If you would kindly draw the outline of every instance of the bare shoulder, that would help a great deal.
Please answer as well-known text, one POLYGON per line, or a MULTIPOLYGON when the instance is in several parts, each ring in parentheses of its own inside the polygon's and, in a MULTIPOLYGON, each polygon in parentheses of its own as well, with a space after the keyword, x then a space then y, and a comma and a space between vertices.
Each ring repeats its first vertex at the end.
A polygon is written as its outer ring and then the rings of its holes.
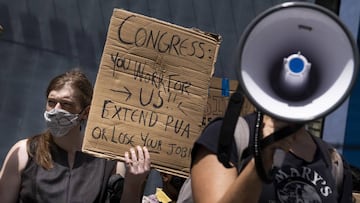
POLYGON ((27 150, 27 143, 28 139, 24 139, 20 140, 14 144, 12 148, 10 149, 9 153, 14 153, 18 154, 21 158, 24 157, 28 157, 27 150))
POLYGON ((9 167, 16 170, 17 171, 22 171, 25 167, 27 163, 29 157, 27 151, 27 139, 22 139, 15 143, 10 149, 6 157, 3 165, 2 172, 5 167, 9 167))
POLYGON ((7 155, 5 159, 2 167, 0 173, 0 196, 1 202, 17 202, 18 196, 19 191, 21 186, 21 174, 27 163, 28 158, 27 149, 27 139, 19 141, 12 146, 7 155))
POLYGON ((25 139, 18 141, 16 144, 18 148, 19 152, 18 156, 19 158, 19 169, 22 170, 24 169, 28 161, 29 157, 27 150, 27 143, 28 139, 25 139))
POLYGON ((21 149, 26 150, 27 144, 28 139, 24 139, 20 140, 14 144, 12 148, 19 149, 19 150, 21 149))

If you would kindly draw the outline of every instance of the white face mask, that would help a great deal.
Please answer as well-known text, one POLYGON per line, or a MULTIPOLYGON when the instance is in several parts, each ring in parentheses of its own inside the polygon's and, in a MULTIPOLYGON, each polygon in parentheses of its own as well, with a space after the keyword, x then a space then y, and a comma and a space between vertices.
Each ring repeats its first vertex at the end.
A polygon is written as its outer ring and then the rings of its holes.
POLYGON ((56 137, 61 137, 65 135, 75 126, 79 124, 79 119, 78 114, 72 114, 62 109, 53 109, 49 111, 45 111, 44 114, 45 121, 52 135, 56 137))

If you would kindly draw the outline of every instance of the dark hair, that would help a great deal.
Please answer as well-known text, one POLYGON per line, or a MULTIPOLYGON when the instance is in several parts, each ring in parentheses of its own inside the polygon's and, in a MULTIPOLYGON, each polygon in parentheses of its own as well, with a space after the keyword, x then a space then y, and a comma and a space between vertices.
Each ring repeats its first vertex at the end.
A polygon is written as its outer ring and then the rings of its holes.
POLYGON ((70 71, 63 74, 57 76, 51 80, 46 91, 46 98, 48 97, 49 93, 53 90, 58 90, 62 88, 67 84, 70 84, 72 88, 77 89, 80 95, 79 96, 78 94, 80 103, 83 108, 89 105, 90 105, 92 99, 93 91, 92 85, 84 73, 77 69, 75 69, 70 71))
MULTIPOLYGON (((70 84, 71 87, 78 90, 77 92, 79 93, 78 98, 80 102, 81 107, 84 108, 91 104, 92 97, 93 93, 93 88, 90 81, 88 79, 85 74, 78 69, 74 69, 64 73, 53 78, 50 82, 46 90, 46 99, 52 90, 58 90, 62 88, 67 84, 70 84)), ((53 167, 53 163, 50 151, 50 144, 52 141, 49 131, 36 135, 30 138, 27 143, 27 150, 30 157, 34 159, 36 163, 46 169, 49 169, 53 167)))

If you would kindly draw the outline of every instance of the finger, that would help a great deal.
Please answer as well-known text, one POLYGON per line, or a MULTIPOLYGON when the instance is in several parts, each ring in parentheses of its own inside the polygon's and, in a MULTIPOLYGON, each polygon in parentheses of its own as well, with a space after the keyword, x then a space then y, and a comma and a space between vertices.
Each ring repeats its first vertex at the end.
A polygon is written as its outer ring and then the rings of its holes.
POLYGON ((129 166, 130 166, 131 162, 132 162, 129 157, 129 153, 127 152, 125 152, 124 156, 126 165, 129 166))
POLYGON ((144 156, 142 148, 139 146, 135 147, 137 148, 138 155, 138 159, 140 162, 144 162, 144 156))
POLYGON ((150 155, 148 150, 147 147, 143 147, 144 156, 145 160, 144 162, 145 170, 150 170, 151 162, 150 155))
POLYGON ((137 162, 137 157, 136 152, 134 148, 131 148, 130 151, 131 156, 131 160, 134 162, 137 162))
POLYGON ((150 155, 148 150, 147 147, 143 146, 145 147, 143 147, 144 159, 149 161, 150 159, 150 155))

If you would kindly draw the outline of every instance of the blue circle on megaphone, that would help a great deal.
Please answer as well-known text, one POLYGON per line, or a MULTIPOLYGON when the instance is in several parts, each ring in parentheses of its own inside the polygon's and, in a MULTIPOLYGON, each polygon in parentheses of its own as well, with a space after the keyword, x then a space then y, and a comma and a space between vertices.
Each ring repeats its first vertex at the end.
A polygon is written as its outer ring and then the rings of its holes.
POLYGON ((294 72, 295 73, 299 73, 303 71, 304 67, 304 61, 302 59, 298 58, 294 58, 290 60, 289 65, 290 71, 294 72))

